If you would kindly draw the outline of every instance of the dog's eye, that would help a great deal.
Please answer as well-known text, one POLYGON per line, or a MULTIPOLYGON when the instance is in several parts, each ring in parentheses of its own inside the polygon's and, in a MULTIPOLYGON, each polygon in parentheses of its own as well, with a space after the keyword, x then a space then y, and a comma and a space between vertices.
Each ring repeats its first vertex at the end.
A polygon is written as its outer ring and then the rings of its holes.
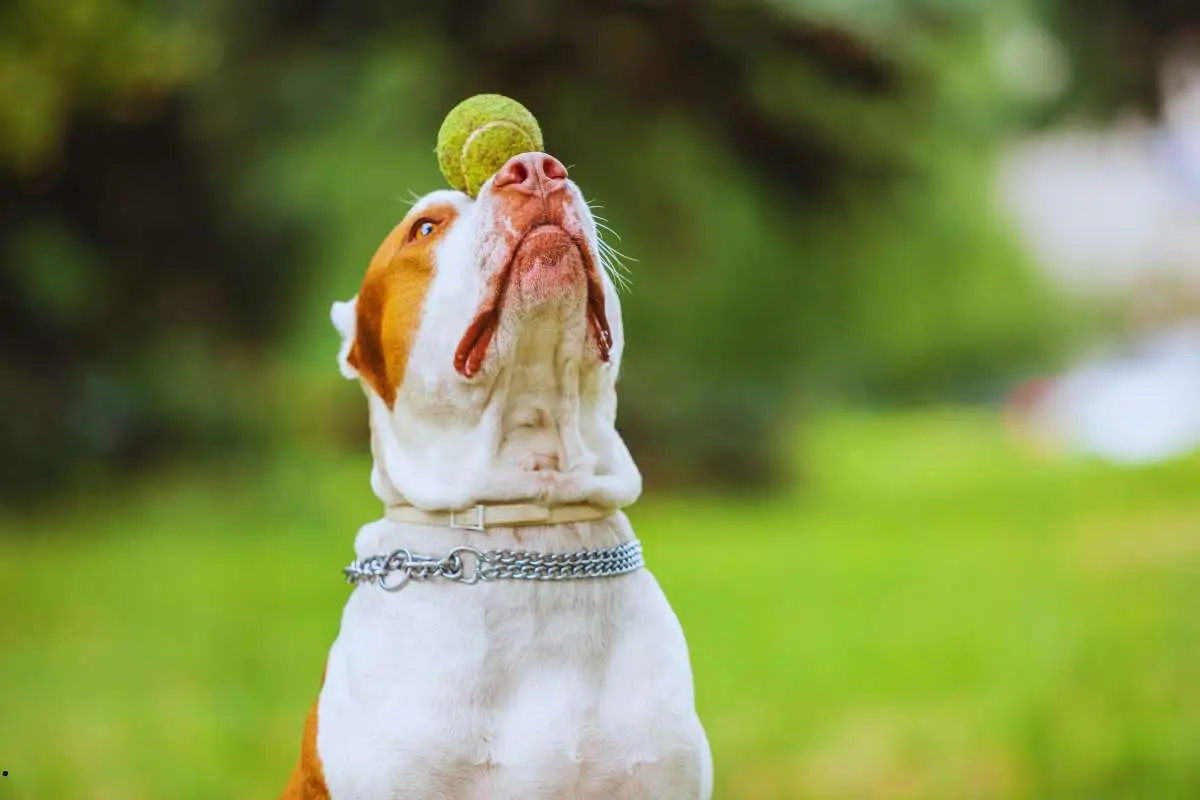
POLYGON ((432 234, 436 230, 437 224, 432 220, 426 219, 418 222, 412 229, 409 240, 413 240, 426 237, 432 234))

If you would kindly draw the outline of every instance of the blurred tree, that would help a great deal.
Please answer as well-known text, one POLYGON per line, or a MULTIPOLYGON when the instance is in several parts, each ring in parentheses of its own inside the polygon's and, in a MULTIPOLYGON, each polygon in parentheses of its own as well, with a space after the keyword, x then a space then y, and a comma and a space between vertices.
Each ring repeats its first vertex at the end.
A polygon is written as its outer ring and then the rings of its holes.
POLYGON ((7 100, 0 108, 0 165, 26 175, 51 167, 50 162, 59 161, 72 120, 81 113, 97 119, 130 122, 155 118, 166 100, 211 72, 219 55, 218 40, 197 15, 183 8, 171 9, 123 0, 11 0, 0 7, 0 85, 7 100))
MULTIPOLYGON (((455 0, 408 9, 380 3, 309 4, 288 30, 312 44, 325 34, 362 56, 354 90, 332 96, 307 77, 300 84, 330 101, 321 110, 354 123, 316 123, 286 138, 290 163, 328 164, 307 190, 289 181, 288 207, 329 224, 333 196, 357 189, 357 209, 343 214, 327 246, 341 295, 350 295, 369 251, 346 244, 351 236, 373 243, 400 213, 382 204, 401 185, 425 191, 439 184, 427 151, 442 112, 467 93, 500 90, 535 108, 554 150, 624 238, 621 246, 637 258, 633 291, 624 299, 630 337, 619 423, 653 486, 762 488, 785 476, 792 458, 776 433, 794 412, 797 390, 807 383, 854 383, 874 395, 919 396, 994 376, 1043 351, 1056 334, 1057 318, 988 207, 989 147, 1017 125, 1025 111, 1007 99, 993 68, 995 26, 1023 15, 1018 4, 997 15, 970 3, 884 3, 855 16, 835 4, 767 2, 726 3, 522 0, 512 3, 455 0), (334 151, 372 162, 373 177, 325 160, 334 151), (421 149, 429 165, 395 168, 401 144, 421 149), (367 231, 362 206, 385 209, 367 231), (298 198, 320 186, 307 206, 298 198), (392 132, 363 140, 364 130, 392 132)), ((261 183, 288 181, 281 161, 261 183)))
POLYGON ((246 220, 229 213, 221 179, 237 161, 237 143, 200 141, 187 92, 212 76, 221 56, 217 32, 193 9, 125 0, 16 0, 0 8, 0 204, 0 393, 6 409, 0 421, 0 495, 32 497, 102 463, 119 467, 173 450, 226 445, 238 424, 236 406, 220 400, 218 375, 247 371, 240 357, 230 357, 230 343, 267 342, 288 302, 288 282, 277 279, 289 263, 290 238, 267 217, 246 220), (261 300, 271 285, 272 303, 261 300))
POLYGON ((1020 124, 1029 110, 1009 100, 993 68, 996 31, 1025 16, 1023 3, 901 2, 858 4, 772 0, 703 4, 681 0, 448 0, 438 3, 326 0, 144 4, 130 0, 20 0, 0 8, 0 87, 28 101, 0 111, 0 332, 6 353, 0 384, 7 408, 0 436, 0 492, 19 484, 52 487, 68 466, 229 440, 257 412, 322 416, 312 403, 333 374, 327 302, 352 294, 374 246, 403 210, 397 197, 440 185, 430 151, 441 114, 468 92, 501 91, 522 99, 540 116, 549 141, 638 259, 625 303, 630 337, 620 422, 652 485, 763 487, 784 476, 780 431, 804 385, 834 383, 889 397, 913 397, 1002 373, 1055 339, 1056 318, 986 206, 990 145, 1020 124), (259 345, 287 336, 267 361, 259 345))
POLYGON ((578 166, 582 185, 601 199, 638 263, 626 308, 631 341, 620 422, 652 485, 756 488, 786 478, 792 455, 777 435, 804 384, 834 380, 893 397, 926 395, 1010 369, 1054 338, 1054 316, 1005 232, 992 220, 988 200, 989 149, 1020 121, 1022 111, 1009 102, 992 67, 995 27, 1024 16, 1019 3, 996 12, 972 3, 879 3, 854 7, 833 3, 558 2, 527 0, 513 6, 463 0, 438 5, 438 23, 469 68, 455 72, 454 96, 492 86, 530 100, 578 166))
POLYGON ((1070 89, 1047 113, 1050 119, 1065 113, 1082 111, 1094 115, 1107 115, 1132 104, 1150 110, 1157 108, 1162 100, 1160 80, 1163 56, 1174 46, 1196 40, 1200 35, 1200 6, 1190 0, 1113 0, 1103 3, 1093 3, 1086 0, 1041 0, 1042 18, 1067 47, 1073 67, 1073 80, 1070 89))

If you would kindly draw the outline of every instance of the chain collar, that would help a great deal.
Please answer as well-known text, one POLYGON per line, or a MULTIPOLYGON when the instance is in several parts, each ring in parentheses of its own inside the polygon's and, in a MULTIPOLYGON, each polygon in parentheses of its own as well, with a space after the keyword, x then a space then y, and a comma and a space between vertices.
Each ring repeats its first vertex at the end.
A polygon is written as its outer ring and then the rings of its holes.
POLYGON ((641 543, 635 539, 619 546, 560 553, 541 553, 507 550, 481 550, 465 546, 454 547, 444 558, 421 555, 402 548, 385 555, 377 555, 355 561, 343 569, 349 584, 374 583, 386 591, 398 591, 411 580, 431 580, 437 578, 468 585, 504 579, 538 581, 555 581, 610 577, 636 571, 644 566, 641 543))

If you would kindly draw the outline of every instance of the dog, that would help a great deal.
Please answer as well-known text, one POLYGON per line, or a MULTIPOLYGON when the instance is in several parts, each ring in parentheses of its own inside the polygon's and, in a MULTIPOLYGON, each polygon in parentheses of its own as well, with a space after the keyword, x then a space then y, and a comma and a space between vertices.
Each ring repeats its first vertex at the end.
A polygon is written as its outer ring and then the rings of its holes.
POLYGON ((642 558, 624 509, 640 496, 643 479, 615 427, 617 375, 624 345, 619 299, 588 204, 562 164, 547 153, 532 152, 512 157, 474 199, 457 191, 437 190, 420 199, 377 249, 356 297, 333 306, 332 319, 343 340, 337 359, 344 377, 359 381, 367 397, 372 459, 370 485, 385 507, 385 516, 360 528, 355 541, 356 563, 346 571, 358 584, 348 598, 316 702, 307 717, 300 758, 282 800, 503 800, 574 799, 706 800, 712 796, 713 768, 709 743, 696 711, 690 658, 680 623, 642 558))

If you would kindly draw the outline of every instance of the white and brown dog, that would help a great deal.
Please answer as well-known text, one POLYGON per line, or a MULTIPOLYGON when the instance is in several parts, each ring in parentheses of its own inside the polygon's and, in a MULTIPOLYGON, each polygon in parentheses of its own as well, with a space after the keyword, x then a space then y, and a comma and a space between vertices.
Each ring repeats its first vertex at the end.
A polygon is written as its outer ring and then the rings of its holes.
POLYGON ((360 380, 367 396, 373 457, 372 488, 387 508, 384 518, 361 527, 354 544, 360 564, 389 563, 388 553, 427 554, 442 579, 408 580, 421 570, 390 576, 392 592, 365 582, 348 599, 320 693, 307 721, 300 761, 282 797, 343 800, 600 799, 706 800, 712 793, 712 756, 694 705, 693 682, 684 632, 655 579, 644 569, 590 580, 463 580, 473 553, 509 550, 545 554, 613 548, 636 540, 622 509, 640 496, 641 476, 615 427, 617 374, 624 343, 617 292, 605 266, 590 208, 560 162, 542 152, 513 157, 474 199, 456 191, 435 191, 419 201, 376 251, 357 297, 332 309, 344 341, 338 358, 344 375, 360 380))

